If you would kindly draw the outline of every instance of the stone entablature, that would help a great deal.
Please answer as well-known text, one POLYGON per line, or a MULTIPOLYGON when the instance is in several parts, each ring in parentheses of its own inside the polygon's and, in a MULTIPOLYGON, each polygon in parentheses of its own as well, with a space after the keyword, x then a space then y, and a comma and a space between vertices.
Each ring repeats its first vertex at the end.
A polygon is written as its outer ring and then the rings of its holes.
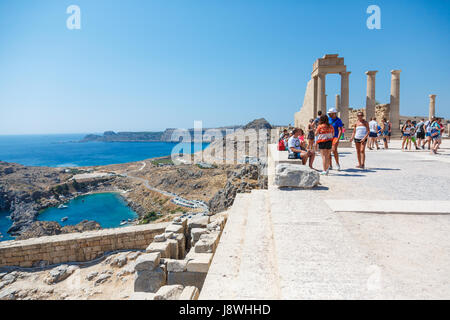
POLYGON ((7 266, 31 267, 42 262, 45 264, 55 264, 69 262, 83 262, 92 260, 101 256, 106 252, 121 250, 143 250, 153 241, 154 237, 164 231, 168 223, 160 223, 156 224, 152 224, 119 228, 109 229, 79 233, 74 233, 52 236, 47 236, 17 241, 6 241, 0 243, 0 267, 7 266))

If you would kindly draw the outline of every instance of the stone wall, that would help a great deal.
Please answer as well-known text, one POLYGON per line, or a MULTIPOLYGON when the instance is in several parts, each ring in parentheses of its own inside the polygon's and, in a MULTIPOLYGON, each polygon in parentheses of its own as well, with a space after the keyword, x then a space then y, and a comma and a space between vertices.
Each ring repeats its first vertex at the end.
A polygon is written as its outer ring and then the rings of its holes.
POLYGON ((11 266, 30 267, 39 265, 54 264, 68 262, 80 262, 92 260, 102 255, 106 252, 118 250, 128 250, 145 249, 153 240, 156 235, 161 234, 165 229, 168 223, 161 223, 157 224, 152 224, 111 229, 107 229, 96 231, 49 236, 18 241, 6 241, 0 243, 0 267, 5 266, 11 266))
MULTIPOLYGON (((375 113, 376 119, 378 123, 381 123, 383 118, 385 118, 389 121, 390 108, 390 104, 377 104, 375 108, 375 113)), ((357 118, 357 114, 360 110, 361 111, 365 114, 365 108, 357 109, 351 109, 350 107, 349 112, 349 123, 350 129, 356 122, 357 118)), ((367 119, 365 120, 369 121, 371 120, 367 119)))

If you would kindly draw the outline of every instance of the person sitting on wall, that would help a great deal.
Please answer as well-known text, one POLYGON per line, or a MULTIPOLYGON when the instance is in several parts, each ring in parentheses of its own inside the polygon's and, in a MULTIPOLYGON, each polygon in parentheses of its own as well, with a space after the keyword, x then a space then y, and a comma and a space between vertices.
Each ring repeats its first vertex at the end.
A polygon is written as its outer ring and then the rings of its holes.
POLYGON ((299 139, 299 135, 303 132, 298 128, 293 129, 293 135, 289 138, 288 143, 289 159, 300 159, 302 160, 302 164, 305 165, 309 158, 309 167, 314 170, 313 165, 313 164, 315 156, 315 152, 311 150, 306 151, 303 145, 302 147, 302 144, 299 139))

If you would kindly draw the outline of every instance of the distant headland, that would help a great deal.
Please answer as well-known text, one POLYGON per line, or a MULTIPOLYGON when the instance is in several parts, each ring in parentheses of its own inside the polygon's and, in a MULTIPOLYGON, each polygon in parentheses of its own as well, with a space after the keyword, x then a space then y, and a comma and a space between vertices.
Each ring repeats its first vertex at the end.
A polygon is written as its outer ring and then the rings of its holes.
MULTIPOLYGON (((90 134, 86 135, 80 142, 89 142, 93 141, 106 142, 178 142, 178 139, 173 139, 173 133, 178 129, 172 128, 168 128, 164 131, 148 132, 121 132, 107 131, 102 134, 104 135, 90 134)), ((241 125, 229 126, 214 128, 202 128, 202 135, 209 130, 219 130, 223 136, 228 134, 227 130, 245 129, 249 129, 253 128, 258 129, 264 128, 269 129, 273 127, 263 118, 252 121, 246 125, 241 125)), ((187 129, 194 142, 194 128, 187 129)))

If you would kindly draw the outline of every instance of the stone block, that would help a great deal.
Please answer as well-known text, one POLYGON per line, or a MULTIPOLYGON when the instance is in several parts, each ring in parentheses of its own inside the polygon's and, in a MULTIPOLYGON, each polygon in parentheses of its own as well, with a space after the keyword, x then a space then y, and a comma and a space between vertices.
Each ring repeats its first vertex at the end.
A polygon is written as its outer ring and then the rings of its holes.
POLYGON ((195 272, 191 272, 185 271, 187 272, 168 272, 167 275, 167 284, 171 285, 172 284, 179 284, 185 286, 192 286, 197 287, 200 291, 202 287, 206 277, 207 273, 195 272))
POLYGON ((169 254, 168 258, 175 259, 179 258, 178 257, 178 241, 174 239, 169 239, 167 241, 169 245, 169 254))
POLYGON ((186 239, 184 234, 177 234, 175 239, 178 243, 178 255, 177 259, 184 259, 184 257, 186 253, 186 239))
POLYGON ((184 233, 184 229, 182 225, 172 224, 171 224, 167 226, 165 230, 166 233, 170 232, 177 233, 184 233))
POLYGON ((163 234, 157 235, 155 236, 153 241, 156 242, 164 242, 166 239, 164 232, 163 234))
POLYGON ((193 254, 189 253, 189 258, 187 257, 188 261, 186 270, 190 272, 195 272, 206 273, 209 269, 209 267, 211 263, 213 255, 212 253, 198 253, 194 252, 193 254))
POLYGON ((198 300, 199 294, 199 290, 194 286, 188 286, 184 288, 182 292, 178 298, 178 300, 198 300))
POLYGON ((318 185, 320 181, 320 176, 318 172, 311 169, 307 166, 297 164, 281 163, 276 166, 275 173, 275 177, 274 184, 280 187, 312 188, 318 185))
POLYGON ((170 272, 182 272, 186 271, 187 263, 189 261, 185 260, 168 259, 166 260, 167 264, 167 271, 170 272))
POLYGON ((208 224, 210 221, 210 217, 208 216, 200 216, 202 217, 197 217, 190 219, 190 221, 188 223, 188 227, 191 231, 194 228, 206 228, 208 224))
POLYGON ((169 242, 167 240, 163 242, 153 242, 146 248, 146 252, 148 253, 155 252, 160 252, 161 256, 161 258, 169 258, 170 256, 169 242))
POLYGON ((144 271, 139 271, 135 273, 134 288, 134 292, 150 292, 154 293, 161 287, 167 283, 167 276, 165 270, 160 267, 158 267, 151 271, 146 270, 144 271))
POLYGON ((165 285, 167 286, 163 286, 155 293, 154 300, 178 300, 178 299, 181 294, 183 290, 183 286, 181 285, 165 285))
POLYGON ((194 244, 200 239, 200 236, 206 233, 207 233, 207 229, 203 228, 192 228, 191 231, 191 240, 192 240, 194 244))
POLYGON ((159 252, 151 252, 153 253, 148 253, 140 255, 136 260, 135 265, 135 271, 141 271, 152 270, 156 268, 159 264, 160 263, 161 253, 159 252))
POLYGON ((216 248, 216 241, 218 237, 216 235, 212 234, 203 234, 195 245, 194 249, 195 253, 211 253, 215 252, 216 248))

